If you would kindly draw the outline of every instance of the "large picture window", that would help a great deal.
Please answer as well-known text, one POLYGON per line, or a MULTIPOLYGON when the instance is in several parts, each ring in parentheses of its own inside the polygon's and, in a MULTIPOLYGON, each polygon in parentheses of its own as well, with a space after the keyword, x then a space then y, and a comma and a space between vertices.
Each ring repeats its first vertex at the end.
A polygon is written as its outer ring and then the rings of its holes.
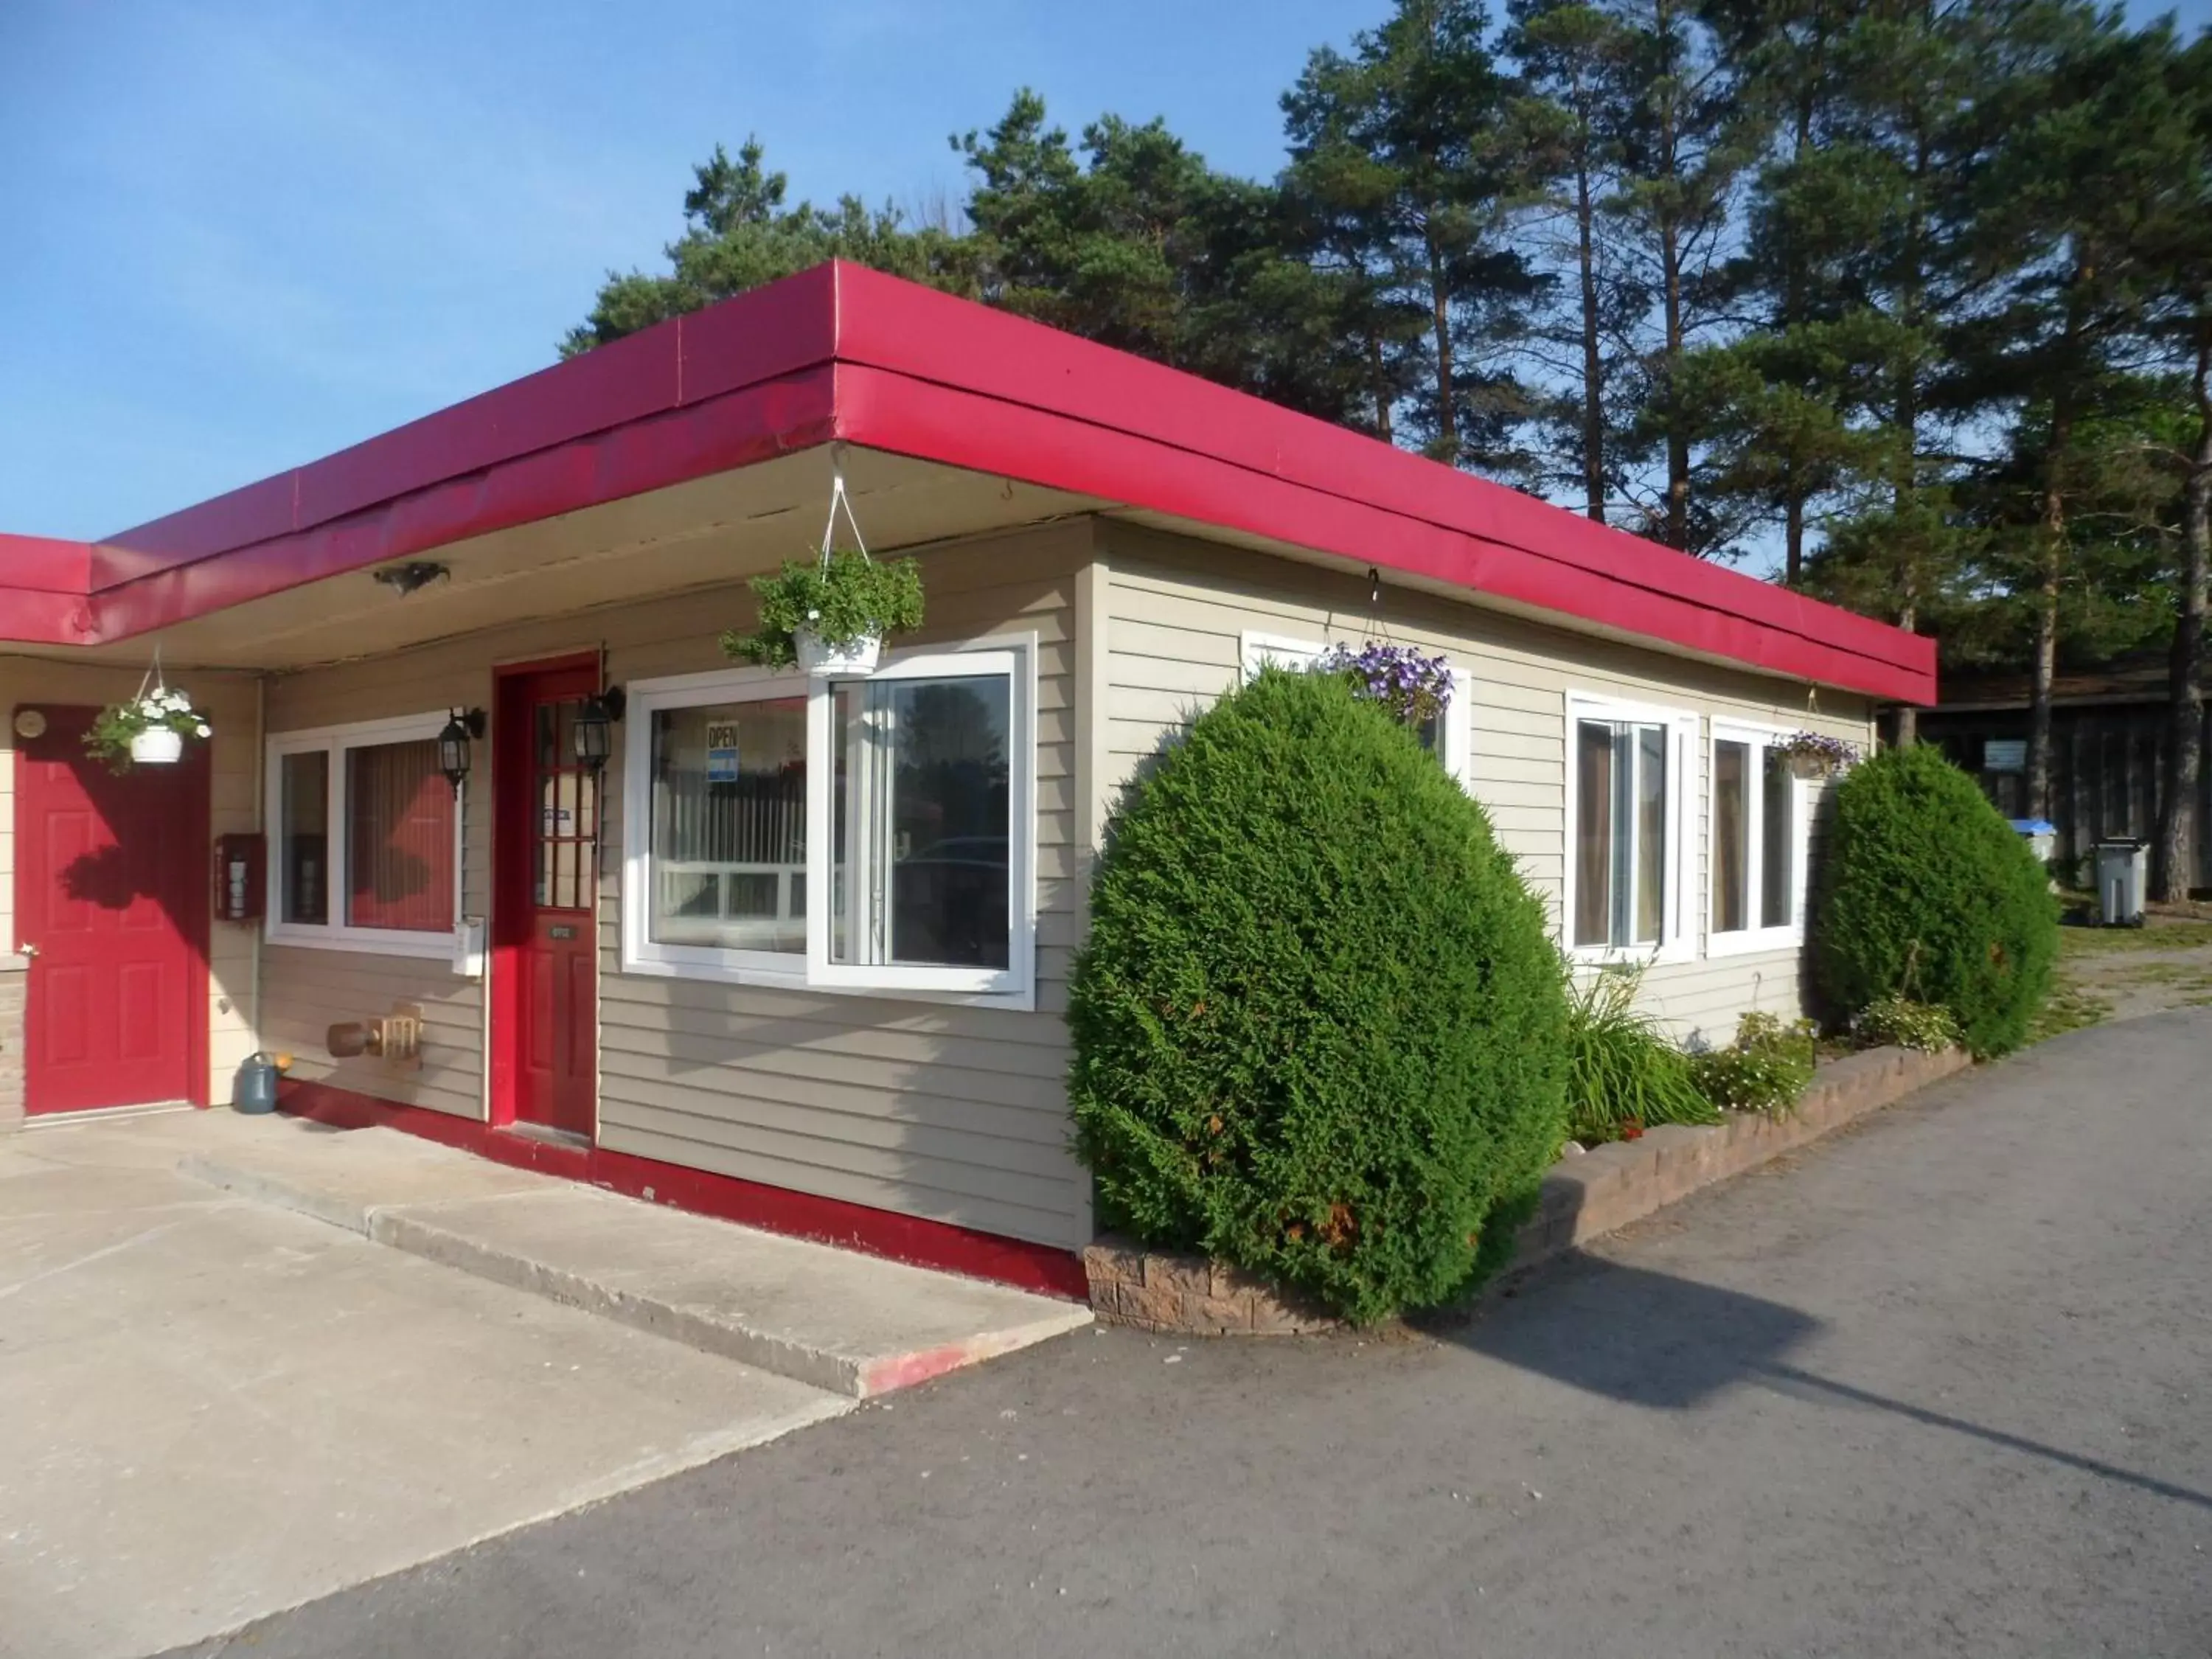
POLYGON ((459 802, 439 768, 436 734, 447 717, 438 714, 277 735, 269 740, 267 822, 274 827, 268 910, 270 941, 394 954, 448 956, 458 906, 459 802))
POLYGON ((651 742, 631 751, 627 784, 624 963, 627 970, 857 990, 935 993, 1025 1005, 1033 995, 1034 641, 1024 640, 892 658, 866 679, 817 682, 747 669, 632 684, 631 718, 649 724, 651 742))
POLYGON ((1690 949, 1686 891, 1685 804, 1695 787, 1689 764, 1695 718, 1673 711, 1571 697, 1568 707, 1567 811, 1564 912, 1569 944, 1577 957, 1601 961, 1629 957, 1680 957, 1690 949))
POLYGON ((1807 814, 1799 782, 1778 746, 1783 733, 1716 722, 1713 732, 1708 951, 1712 953, 1792 947, 1802 939, 1807 814))

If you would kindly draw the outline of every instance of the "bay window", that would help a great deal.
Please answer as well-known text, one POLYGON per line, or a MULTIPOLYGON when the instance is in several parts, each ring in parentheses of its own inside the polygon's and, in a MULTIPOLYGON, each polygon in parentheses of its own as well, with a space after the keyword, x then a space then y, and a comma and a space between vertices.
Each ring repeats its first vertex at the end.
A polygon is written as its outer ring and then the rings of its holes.
POLYGON ((403 955, 450 957, 459 901, 460 813, 458 796, 440 769, 436 737, 447 717, 441 714, 274 735, 268 741, 266 822, 272 827, 266 931, 271 942, 403 955))
POLYGON ((951 996, 1031 1006, 1034 951, 1035 639, 1023 639, 893 656, 867 678, 811 682, 794 674, 739 669, 631 684, 630 720, 650 733, 627 757, 624 969, 750 982, 951 996))
POLYGON ((1713 731, 1708 951, 1716 954, 1752 950, 1793 948, 1801 940, 1808 817, 1798 781, 1780 747, 1785 733, 1716 721, 1713 731))
POLYGON ((1686 891, 1686 804, 1695 793, 1691 761, 1697 720, 1683 713, 1571 696, 1567 709, 1566 823, 1563 910, 1570 949, 1580 960, 1607 961, 1634 957, 1679 960, 1692 949, 1686 891))

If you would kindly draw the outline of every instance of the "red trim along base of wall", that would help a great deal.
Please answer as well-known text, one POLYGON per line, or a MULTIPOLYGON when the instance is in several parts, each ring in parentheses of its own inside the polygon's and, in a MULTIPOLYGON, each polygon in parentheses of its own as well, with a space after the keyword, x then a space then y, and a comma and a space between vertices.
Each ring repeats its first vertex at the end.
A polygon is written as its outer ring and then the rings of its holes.
POLYGON ((285 1081, 280 1091, 280 1110, 338 1128, 389 1127, 507 1165, 585 1182, 624 1196, 927 1267, 984 1279, 1055 1297, 1087 1301, 1088 1280, 1079 1254, 599 1148, 562 1146, 427 1109, 399 1105, 309 1080, 285 1081))

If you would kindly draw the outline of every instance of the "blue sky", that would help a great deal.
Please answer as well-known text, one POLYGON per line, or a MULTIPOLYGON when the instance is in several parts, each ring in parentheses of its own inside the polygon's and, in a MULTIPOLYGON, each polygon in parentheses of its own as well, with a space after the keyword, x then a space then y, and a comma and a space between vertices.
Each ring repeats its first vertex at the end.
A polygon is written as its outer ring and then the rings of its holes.
MULTIPOLYGON (((792 0, 777 4, 373 0, 368 3, 0 0, 0 531, 94 538, 337 448, 547 363, 609 266, 651 265, 676 228, 691 162, 757 132, 799 194, 917 201, 963 189, 946 134, 994 120, 1018 84, 1035 85, 1070 128, 1108 109, 1139 119, 1158 113, 1218 166, 1272 173, 1282 154, 1277 99, 1316 44, 1342 41, 1382 14, 1386 0, 1127 0, 1088 7, 1019 0, 792 0)), ((2212 0, 2190 0, 2185 19, 2212 18, 2212 0)))

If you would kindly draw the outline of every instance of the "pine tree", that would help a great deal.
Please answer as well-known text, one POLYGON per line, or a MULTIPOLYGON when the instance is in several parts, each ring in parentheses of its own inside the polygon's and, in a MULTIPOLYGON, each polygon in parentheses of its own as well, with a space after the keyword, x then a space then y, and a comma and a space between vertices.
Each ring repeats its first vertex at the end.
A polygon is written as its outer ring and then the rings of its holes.
POLYGON ((2051 696, 2074 538, 2069 522, 2077 498, 2098 491, 2105 453, 2085 440, 2108 391, 2145 360, 2145 333, 2166 300, 2157 255, 2173 216, 2202 210, 2186 198, 2193 172, 2194 123, 2170 76, 2173 39, 2164 27, 2130 34, 2117 16, 2071 0, 2045 0, 2008 8, 2007 45, 2022 61, 1992 110, 2008 133, 2004 149, 1987 175, 1984 219, 2002 234, 2014 228, 2035 241, 2034 254, 2012 274, 2004 306, 1985 333, 1977 372, 2035 411, 2015 429, 2035 451, 2039 516, 2027 589, 2033 626, 2027 787, 2033 812, 2051 810, 2051 696))
POLYGON ((1523 348, 1546 380, 1565 388, 1542 412, 1546 453, 1537 466, 1539 483, 1579 492, 1587 517, 1606 523, 1620 445, 1620 359, 1614 348, 1650 304, 1650 294, 1631 280, 1611 239, 1603 205, 1618 189, 1620 155, 1613 96, 1628 42, 1625 29, 1603 7, 1580 0, 1514 0, 1503 49, 1520 67, 1525 90, 1516 118, 1535 188, 1526 222, 1536 231, 1553 288, 1523 348))
POLYGON ((977 286, 964 240, 939 227, 910 227, 896 208, 870 209, 850 195, 826 210, 804 202, 787 209, 787 176, 765 169, 763 145, 749 137, 734 161, 719 143, 708 161, 694 167, 694 185, 684 198, 685 232, 663 250, 672 269, 665 275, 610 272, 586 319, 563 339, 560 350, 564 358, 832 258, 845 258, 955 292, 973 295, 977 286))
POLYGON ((1634 264, 1632 276, 1654 295, 1651 314, 1638 336, 1632 363, 1641 437, 1659 460, 1658 489, 1641 504, 1648 532, 1669 546, 1702 555, 1726 546, 1731 530, 1693 490, 1694 418, 1683 373, 1686 359, 1724 325, 1725 286, 1719 277, 1732 250, 1734 213, 1742 175, 1760 151, 1759 122, 1739 94, 1737 74, 1705 18, 1690 0, 1611 0, 1626 40, 1615 78, 1613 103, 1620 166, 1619 184, 1605 208, 1634 264))
MULTIPOLYGON (((1297 188, 1345 234, 1360 282, 1402 306, 1419 305, 1425 324, 1421 360, 1402 422, 1431 454, 1454 464, 1510 469, 1520 464, 1512 441, 1530 405, 1510 359, 1541 283, 1508 233, 1527 186, 1513 118, 1516 91, 1487 48, 1488 15, 1476 0, 1398 0, 1389 20, 1355 39, 1351 56, 1319 49, 1284 102, 1297 188)), ((1383 385, 1393 380, 1387 360, 1374 378, 1383 385)))

